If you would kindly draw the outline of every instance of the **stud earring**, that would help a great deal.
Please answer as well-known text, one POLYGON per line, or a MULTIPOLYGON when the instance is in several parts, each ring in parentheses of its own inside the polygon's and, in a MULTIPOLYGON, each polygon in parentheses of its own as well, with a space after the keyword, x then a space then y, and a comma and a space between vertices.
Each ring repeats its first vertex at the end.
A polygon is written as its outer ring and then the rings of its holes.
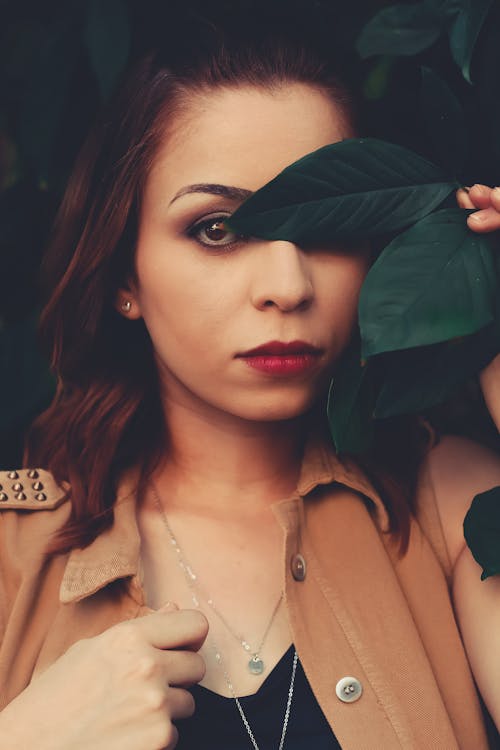
POLYGON ((131 301, 129 300, 125 300, 121 305, 121 310, 126 313, 129 313, 131 309, 132 305, 131 301))

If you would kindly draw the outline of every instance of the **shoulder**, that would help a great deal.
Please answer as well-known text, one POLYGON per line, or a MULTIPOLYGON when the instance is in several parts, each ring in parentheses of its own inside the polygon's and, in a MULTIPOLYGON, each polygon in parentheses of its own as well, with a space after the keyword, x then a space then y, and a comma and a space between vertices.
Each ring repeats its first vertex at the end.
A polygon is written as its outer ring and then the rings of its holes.
POLYGON ((428 454, 421 467, 419 479, 419 488, 417 496, 417 510, 424 518, 432 516, 433 511, 439 523, 451 568, 453 567, 465 544, 463 533, 463 520, 475 495, 500 484, 500 456, 487 448, 466 438, 448 435, 444 437, 428 454))
POLYGON ((8 471, 0 471, 0 561, 4 570, 12 564, 16 567, 26 559, 42 556, 52 536, 64 523, 68 517, 71 505, 69 501, 69 485, 64 486, 58 485, 51 473, 41 469, 19 469, 8 471))
POLYGON ((40 510, 53 510, 67 500, 68 492, 68 487, 63 487, 57 484, 51 473, 41 469, 14 469, 16 470, 0 471, 0 511, 9 510, 35 511, 40 510))

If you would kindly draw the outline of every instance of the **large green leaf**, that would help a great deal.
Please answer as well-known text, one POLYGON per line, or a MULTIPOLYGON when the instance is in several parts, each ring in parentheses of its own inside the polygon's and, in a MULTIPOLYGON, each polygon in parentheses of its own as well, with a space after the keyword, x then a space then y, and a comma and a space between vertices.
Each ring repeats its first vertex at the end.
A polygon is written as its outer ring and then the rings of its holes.
POLYGON ((360 343, 357 339, 346 351, 337 366, 329 391, 327 409, 331 435, 337 452, 344 453, 360 454, 366 451, 372 441, 373 433, 373 423, 372 416, 375 400, 375 393, 373 384, 369 374, 369 364, 362 364, 360 354, 360 343))
POLYGON ((468 145, 468 138, 465 115, 461 104, 446 82, 429 68, 423 67, 422 72, 421 109, 423 122, 428 137, 433 146, 434 156, 438 159, 440 164, 453 174, 458 174, 462 171, 467 157, 468 145))
POLYGON ((440 35, 442 28, 438 17, 426 3, 419 2, 411 5, 399 4, 382 9, 365 25, 358 38, 356 45, 358 52, 363 59, 378 54, 389 55, 414 55, 426 49, 434 43, 440 35))
POLYGON ((289 166, 242 204, 226 223, 235 230, 250 236, 287 240, 300 245, 308 245, 344 239, 365 239, 404 228, 431 212, 458 186, 457 182, 449 180, 442 170, 416 154, 402 147, 375 139, 351 139, 325 146, 302 158, 289 166))
POLYGON ((493 320, 495 292, 497 280, 489 238, 470 231, 466 222, 466 212, 460 209, 443 209, 423 219, 404 234, 400 235, 384 250, 371 269, 360 292, 359 315, 364 357, 386 352, 437 343, 476 332, 493 320))
POLYGON ((126 8, 122 0, 90 0, 87 6, 87 13, 84 38, 92 66, 97 78, 102 98, 108 98, 113 88, 117 78, 126 64, 130 48, 130 26, 126 8))
POLYGON ((500 574, 500 488, 499 486, 475 496, 464 520, 464 533, 465 539, 474 557, 483 570, 481 581, 491 576, 500 574))
POLYGON ((384 418, 401 414, 416 413, 443 402, 452 396, 456 389, 486 366, 500 350, 500 321, 492 324, 469 336, 429 346, 394 352, 382 356, 385 374, 374 411, 375 418, 384 418))
POLYGON ((471 76, 470 70, 475 46, 484 23, 493 4, 493 0, 462 0, 464 6, 455 21, 450 31, 450 47, 452 55, 456 63, 460 67, 465 78, 470 84, 471 76))

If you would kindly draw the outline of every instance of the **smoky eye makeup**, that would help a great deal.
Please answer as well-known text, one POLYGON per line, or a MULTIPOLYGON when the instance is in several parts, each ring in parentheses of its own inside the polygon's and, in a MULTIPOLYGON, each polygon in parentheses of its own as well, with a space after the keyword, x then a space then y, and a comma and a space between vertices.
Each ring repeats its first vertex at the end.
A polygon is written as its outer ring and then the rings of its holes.
POLYGON ((238 234, 231 230, 225 225, 225 221, 231 216, 232 211, 215 211, 204 215, 189 223, 185 230, 185 235, 189 238, 205 248, 217 251, 217 250, 226 251, 235 247, 241 244, 247 239, 244 235, 238 234))

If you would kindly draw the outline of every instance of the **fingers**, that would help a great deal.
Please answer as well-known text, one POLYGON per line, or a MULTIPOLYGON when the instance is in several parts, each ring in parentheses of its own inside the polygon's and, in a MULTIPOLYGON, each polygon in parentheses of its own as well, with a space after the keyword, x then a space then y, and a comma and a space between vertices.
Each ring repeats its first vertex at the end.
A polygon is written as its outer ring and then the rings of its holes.
POLYGON ((208 622, 202 613, 197 610, 191 610, 157 611, 132 622, 131 627, 138 627, 148 642, 153 646, 159 649, 188 649, 192 651, 198 651, 205 639, 208 632, 208 622))
POLYGON ((473 204, 473 208, 484 209, 491 207, 491 198, 492 188, 481 184, 475 184, 470 188, 469 193, 469 197, 473 204))
POLYGON ((170 715, 172 720, 187 718, 193 715, 195 710, 195 702, 193 696, 187 690, 180 688, 170 688, 168 695, 168 700, 170 711, 170 715))
POLYGON ((481 233, 487 233, 499 230, 500 228, 500 214, 498 210, 492 207, 482 210, 470 215, 467 220, 469 227, 476 232, 481 233))
POLYGON ((157 650, 156 654, 161 656, 169 686, 182 687, 188 687, 201 681, 205 675, 206 669, 205 663, 202 657, 197 653, 189 651, 163 651, 157 650))
POLYGON ((500 230, 500 188, 491 188, 482 184, 477 184, 469 189, 460 189, 456 194, 458 206, 465 209, 479 209, 468 217, 467 221, 469 228, 478 233, 487 233, 500 230))
POLYGON ((457 202, 460 208, 465 209, 474 209, 477 207, 473 203, 469 195, 469 191, 463 188, 461 188, 456 194, 457 202))

